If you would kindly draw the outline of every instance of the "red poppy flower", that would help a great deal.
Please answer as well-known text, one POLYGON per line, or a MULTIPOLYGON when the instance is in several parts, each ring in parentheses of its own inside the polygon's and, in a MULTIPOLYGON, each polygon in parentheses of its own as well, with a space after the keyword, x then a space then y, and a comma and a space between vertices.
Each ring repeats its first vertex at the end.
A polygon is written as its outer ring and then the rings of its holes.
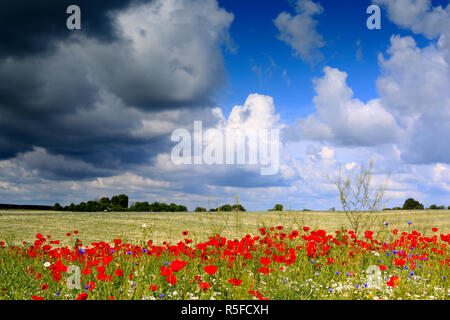
POLYGON ((75 234, 78 234, 78 231, 76 230, 72 232, 75 234))
POLYGON ((101 258, 103 265, 107 266, 105 265, 107 265, 113 260, 113 256, 104 256, 103 258, 102 256, 102 260, 101 258))
POLYGON ((183 233, 183 236, 187 236, 188 235, 188 231, 183 231, 182 235, 183 233))
POLYGON ((119 277, 123 276, 123 272, 120 268, 116 270, 114 271, 116 272, 114 272, 116 276, 120 276, 119 277))
POLYGON ((266 266, 270 264, 271 263, 271 259, 267 257, 263 257, 260 259, 260 263, 261 263, 266 266))
POLYGON ((66 236, 70 236, 72 234, 70 233, 66 233, 66 236))
POLYGON ((400 281, 399 277, 395 276, 392 276, 388 282, 387 281, 387 285, 391 287, 396 287, 394 286, 399 285, 400 281))
POLYGON ((106 269, 104 266, 100 266, 95 269, 101 274, 105 274, 104 273, 106 269))
POLYGON ((177 277, 174 275, 173 274, 169 275, 166 279, 166 281, 172 285, 172 286, 176 284, 177 280, 177 277))
POLYGON ((308 227, 303 227, 303 230, 306 232, 310 230, 310 228, 308 227))
POLYGON ((205 266, 204 271, 209 274, 212 275, 214 275, 217 271, 217 267, 213 265, 207 265, 209 266, 205 266))
POLYGON ((406 264, 406 261, 403 259, 394 259, 393 262, 394 265, 398 266, 402 266, 406 264))
POLYGON ((204 290, 208 290, 211 286, 212 285, 207 282, 201 282, 200 284, 199 282, 199 287, 204 290))
POLYGON ((87 282, 86 286, 87 286, 89 291, 92 291, 94 288, 95 290, 96 284, 94 281, 90 281, 88 282, 87 282))
POLYGON ((45 299, 41 296, 34 296, 34 294, 31 298, 33 299, 31 300, 43 300, 45 299))
POLYGON ((44 291, 48 289, 48 285, 46 284, 44 284, 40 286, 40 288, 43 292, 44 291))
POLYGON ((88 294, 86 293, 82 293, 75 299, 78 300, 87 300, 88 294))
POLYGON ((173 272, 177 272, 184 268, 187 264, 187 262, 185 261, 181 261, 177 259, 170 264, 170 268, 173 272))
POLYGON ((262 273, 266 275, 267 274, 270 272, 270 269, 266 267, 262 267, 257 271, 260 273, 262 273))
POLYGON ((168 268, 164 267, 166 266, 161 266, 161 271, 160 275, 165 276, 170 276, 172 274, 172 270, 168 268))
POLYGON ((433 233, 434 232, 437 232, 438 230, 438 228, 432 228, 433 233))
POLYGON ((379 266, 379 267, 381 271, 385 271, 387 269, 386 266, 382 265, 379 266))
POLYGON ((228 282, 235 286, 239 286, 242 282, 242 280, 240 279, 229 279, 228 282))
POLYGON ((150 291, 155 291, 153 292, 157 291, 157 285, 151 285, 149 288, 150 291))

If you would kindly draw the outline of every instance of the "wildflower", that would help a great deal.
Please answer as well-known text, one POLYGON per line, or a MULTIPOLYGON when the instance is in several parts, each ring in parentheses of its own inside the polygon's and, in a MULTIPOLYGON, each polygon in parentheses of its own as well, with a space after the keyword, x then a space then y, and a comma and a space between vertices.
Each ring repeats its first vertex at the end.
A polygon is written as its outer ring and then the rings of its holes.
POLYGON ((75 299, 78 300, 87 300, 88 294, 86 293, 82 293, 75 299))
POLYGON ((44 267, 46 267, 47 268, 51 266, 51 263, 47 261, 47 262, 44 263, 44 267))
POLYGON ((214 275, 217 271, 217 267, 213 265, 207 265, 209 266, 205 266, 204 271, 209 274, 212 275, 214 275))
POLYGON ((170 268, 173 272, 177 272, 182 269, 187 265, 187 262, 185 261, 181 261, 177 259, 170 264, 170 268))
POLYGON ((261 263, 266 266, 270 264, 271 263, 271 259, 267 257, 262 257, 260 260, 261 263))
POLYGON ((172 284, 172 286, 176 284, 177 280, 177 277, 174 275, 173 274, 169 275, 166 279, 166 282, 170 283, 171 286, 172 284))
POLYGON ((400 281, 399 277, 395 276, 392 276, 387 283, 387 285, 394 288, 395 286, 399 285, 400 281))
POLYGON ((229 279, 228 282, 235 286, 239 286, 242 282, 242 280, 240 279, 229 279))
POLYGON ((208 290, 211 286, 212 285, 207 282, 201 282, 200 284, 199 282, 199 287, 204 290, 208 290))

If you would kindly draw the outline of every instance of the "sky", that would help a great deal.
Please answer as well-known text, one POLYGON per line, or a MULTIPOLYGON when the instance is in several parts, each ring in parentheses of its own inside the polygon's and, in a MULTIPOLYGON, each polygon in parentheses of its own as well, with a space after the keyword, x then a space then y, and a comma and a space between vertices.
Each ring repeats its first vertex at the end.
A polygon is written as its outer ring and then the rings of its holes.
POLYGON ((209 208, 235 202, 235 194, 247 210, 266 210, 281 202, 285 208, 323 210, 341 208, 336 188, 330 179, 336 177, 341 164, 345 175, 355 173, 361 164, 374 160, 373 186, 384 183, 389 175, 387 189, 388 207, 401 206, 407 198, 413 197, 425 205, 450 205, 450 150, 448 142, 450 131, 450 1, 412 0, 264 0, 145 0, 75 1, 81 11, 81 30, 68 30, 66 9, 73 1, 36 1, 16 0, 0 2, 0 203, 53 205, 56 201, 64 205, 126 193, 131 201, 159 201, 183 204, 192 210, 198 205, 209 208), (205 129, 280 130, 279 170, 275 175, 263 176, 256 165, 175 164, 170 157, 175 144, 170 138, 176 129, 193 130, 195 121, 201 121, 205 129), (372 4, 380 7, 381 29, 369 29, 365 23, 370 16, 366 11, 372 4))

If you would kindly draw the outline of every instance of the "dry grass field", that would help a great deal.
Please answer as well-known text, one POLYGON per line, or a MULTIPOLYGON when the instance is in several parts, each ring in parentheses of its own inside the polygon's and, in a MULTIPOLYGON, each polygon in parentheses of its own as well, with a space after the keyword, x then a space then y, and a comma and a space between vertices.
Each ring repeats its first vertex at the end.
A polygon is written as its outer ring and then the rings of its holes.
MULTIPOLYGON (((66 233, 78 230, 80 239, 86 244, 98 241, 111 241, 115 238, 125 239, 129 241, 136 241, 152 239, 156 245, 165 241, 176 242, 182 239, 182 231, 190 231, 190 237, 195 241, 205 241, 210 236, 217 233, 229 238, 240 238, 248 234, 257 234, 260 227, 264 226, 268 227, 281 225, 293 229, 308 226, 313 229, 323 229, 328 232, 333 232, 341 228, 350 228, 344 212, 252 212, 228 213, 224 212, 192 213, 132 213, 128 212, 106 213, 63 213, 57 212, 0 210, 0 240, 11 242, 33 241, 36 233, 48 234, 57 239, 64 241, 73 241, 73 238, 66 237, 66 233)), ((426 235, 431 233, 431 227, 438 227, 440 233, 450 233, 450 211, 444 210, 428 211, 386 211, 380 212, 378 222, 371 229, 376 232, 387 229, 392 230, 407 231, 416 230, 426 235), (385 222, 390 223, 386 228, 385 222)))

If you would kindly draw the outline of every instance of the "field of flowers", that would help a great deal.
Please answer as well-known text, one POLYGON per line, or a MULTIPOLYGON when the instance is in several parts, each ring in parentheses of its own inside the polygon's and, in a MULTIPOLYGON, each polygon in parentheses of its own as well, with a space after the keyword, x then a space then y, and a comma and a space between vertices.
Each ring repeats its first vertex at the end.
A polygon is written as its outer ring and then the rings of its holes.
MULTIPOLYGON (((269 299, 273 300, 336 299, 450 299, 449 276, 450 272, 449 235, 442 233, 435 227, 427 231, 427 236, 417 231, 409 224, 402 230, 394 229, 386 222, 382 232, 367 231, 357 237, 353 231, 343 228, 331 233, 303 226, 296 229, 288 229, 282 226, 262 227, 253 235, 249 234, 239 239, 228 239, 218 234, 210 236, 208 241, 194 242, 188 229, 179 233, 179 242, 155 244, 151 240, 131 242, 116 238, 111 243, 103 242, 83 243, 83 233, 76 230, 67 230, 64 239, 55 239, 50 235, 37 233, 32 241, 24 241, 19 244, 0 240, 0 299, 41 300, 67 299, 162 300, 172 299, 181 300, 213 299, 230 300, 269 299)), ((141 225, 145 235, 146 225, 141 225)))

